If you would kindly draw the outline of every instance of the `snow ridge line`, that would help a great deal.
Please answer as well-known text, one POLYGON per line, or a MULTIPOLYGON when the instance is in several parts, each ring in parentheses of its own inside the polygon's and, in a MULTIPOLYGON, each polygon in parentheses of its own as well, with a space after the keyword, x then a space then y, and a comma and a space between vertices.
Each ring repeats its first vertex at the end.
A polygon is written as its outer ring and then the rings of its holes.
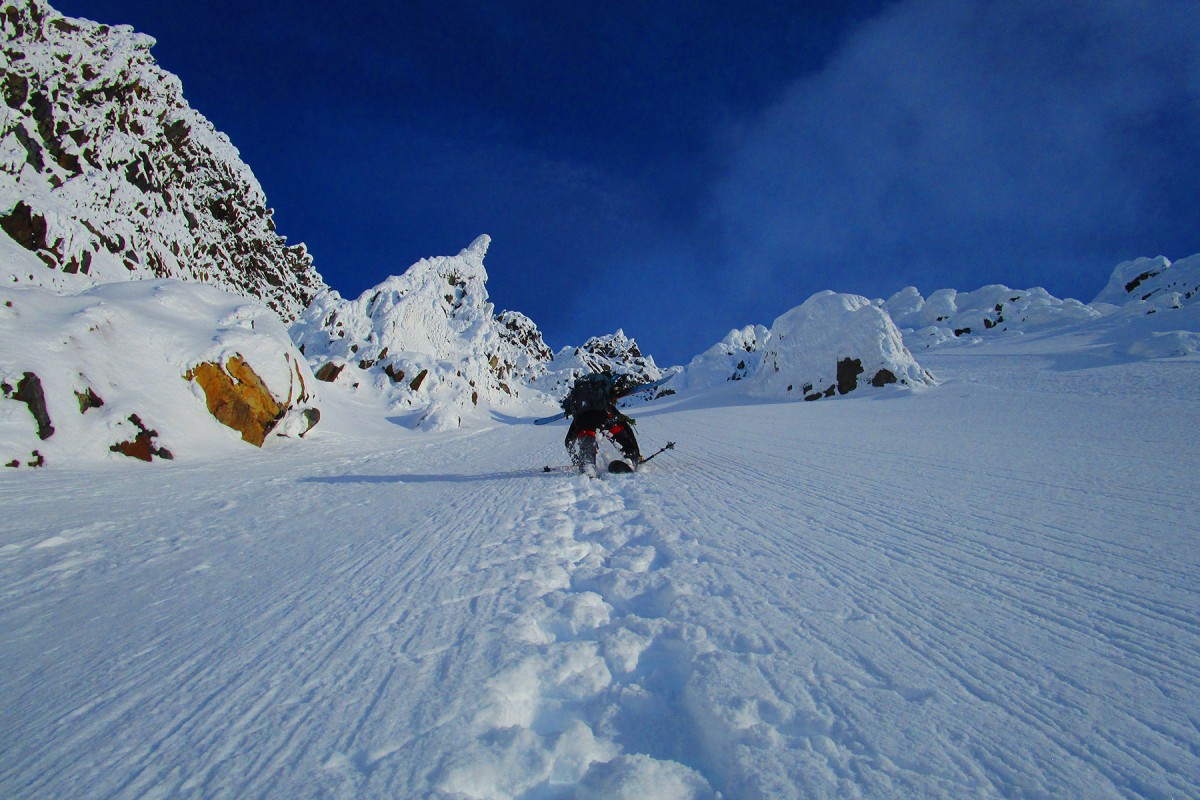
POLYGON ((574 785, 579 798, 618 796, 622 789, 649 787, 660 798, 719 798, 720 777, 703 774, 711 762, 684 695, 695 657, 713 649, 704 627, 668 619, 674 597, 688 588, 673 583, 669 567, 678 556, 678 539, 659 530, 640 507, 640 490, 627 478, 590 479, 580 475, 552 485, 548 497, 534 498, 526 511, 525 550, 536 554, 516 592, 520 605, 509 626, 508 637, 523 644, 523 657, 488 680, 470 726, 476 740, 442 764, 436 789, 459 797, 522 797, 543 787, 562 790, 574 785))

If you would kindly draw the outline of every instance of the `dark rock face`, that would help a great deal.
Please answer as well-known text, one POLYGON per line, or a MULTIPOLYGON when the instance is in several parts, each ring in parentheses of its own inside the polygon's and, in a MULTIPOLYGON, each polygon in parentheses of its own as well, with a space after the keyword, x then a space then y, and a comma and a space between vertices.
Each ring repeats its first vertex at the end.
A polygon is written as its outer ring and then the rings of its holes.
POLYGON ((9 213, 0 217, 0 228, 16 242, 26 249, 36 252, 47 248, 46 238, 47 226, 44 218, 32 212, 31 208, 23 202, 18 202, 9 213))
POLYGON ((167 460, 172 460, 173 456, 170 451, 155 444, 155 440, 158 435, 156 430, 148 429, 137 414, 131 414, 127 420, 139 430, 134 439, 114 444, 108 449, 113 452, 117 452, 136 459, 149 462, 155 457, 167 460))
POLYGON ((317 425, 321 417, 319 409, 312 407, 303 409, 302 415, 307 425, 303 432, 298 434, 302 439, 311 429, 317 425))
POLYGON ((860 359, 845 358, 837 362, 836 371, 837 389, 838 393, 844 395, 856 389, 858 384, 858 377, 864 370, 860 359))
POLYGON ((318 369, 315 373, 315 377, 319 380, 325 382, 332 382, 336 380, 344 368, 344 365, 327 362, 318 369))
POLYGON ((90 409, 103 407, 104 401, 96 394, 94 390, 88 387, 84 392, 76 391, 75 393, 80 405, 80 413, 84 414, 90 409))
POLYGON ((208 283, 264 302, 290 323, 324 286, 303 244, 291 246, 277 233, 261 187, 230 142, 184 100, 179 80, 159 67, 149 53, 153 40, 124 28, 65 18, 42 0, 12 0, 0 14, 0 63, 5 64, 0 91, 8 112, 0 124, 0 139, 10 138, 25 158, 0 165, 9 175, 8 190, 0 190, 0 230, 35 255, 54 273, 20 274, 20 281, 52 285, 64 273, 87 274, 102 281, 163 276, 208 283))
POLYGON ((54 434, 55 429, 51 423, 41 382, 37 375, 32 372, 25 372, 22 378, 18 383, 15 392, 7 383, 2 386, 4 396, 23 402, 27 405, 37 424, 38 429, 37 434, 41 440, 45 440, 54 434))
POLYGON ((890 370, 883 368, 878 371, 872 378, 870 382, 873 387, 882 388, 883 386, 896 383, 898 379, 890 370))

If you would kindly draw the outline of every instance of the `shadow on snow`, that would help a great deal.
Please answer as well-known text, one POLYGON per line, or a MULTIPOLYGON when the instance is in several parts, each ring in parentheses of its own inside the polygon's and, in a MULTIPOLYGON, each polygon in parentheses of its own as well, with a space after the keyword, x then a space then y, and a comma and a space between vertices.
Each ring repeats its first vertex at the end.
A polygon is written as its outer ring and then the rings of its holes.
POLYGON ((347 484, 360 483, 375 484, 398 483, 466 483, 523 478, 545 478, 554 476, 561 471, 553 468, 549 473, 540 467, 475 474, 447 473, 438 474, 420 473, 385 475, 350 475, 316 476, 301 478, 299 482, 331 484, 347 484))

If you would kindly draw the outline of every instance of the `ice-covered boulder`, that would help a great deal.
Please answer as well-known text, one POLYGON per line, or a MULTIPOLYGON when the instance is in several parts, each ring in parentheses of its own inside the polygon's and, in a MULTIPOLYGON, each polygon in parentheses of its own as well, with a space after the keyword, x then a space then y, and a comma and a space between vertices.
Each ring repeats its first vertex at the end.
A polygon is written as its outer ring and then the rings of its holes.
POLYGON ((150 53, 154 40, 126 26, 111 26, 65 17, 41 0, 5 1, 0 20, 0 237, 37 257, 21 269, 14 259, 0 259, 0 283, 51 286, 76 291, 99 282, 168 277, 211 284, 263 302, 286 320, 294 319, 324 284, 303 244, 290 246, 278 235, 262 188, 229 139, 186 103, 179 79, 159 67, 150 53))
POLYGON ((262 305, 212 287, 169 280, 106 283, 74 294, 53 292, 39 287, 0 287, 0 463, 12 466, 90 462, 116 459, 191 458, 211 454, 241 452, 247 441, 260 446, 277 434, 302 435, 318 417, 314 377, 275 313, 262 305))
POLYGON ((748 381, 754 393, 764 396, 813 400, 851 392, 865 385, 880 387, 893 384, 909 388, 931 384, 934 378, 919 365, 905 346, 900 332, 885 310, 863 297, 826 291, 814 295, 804 303, 777 318, 771 327, 758 370, 748 381))
POLYGON ((487 274, 483 262, 491 240, 485 234, 456 256, 424 259, 349 301, 330 290, 317 297, 292 327, 292 338, 322 377, 349 388, 371 387, 384 393, 396 409, 410 412, 411 424, 424 428, 456 427, 485 408, 509 406, 529 392, 526 385, 544 373, 551 353, 533 322, 517 312, 496 313, 486 290, 487 274))

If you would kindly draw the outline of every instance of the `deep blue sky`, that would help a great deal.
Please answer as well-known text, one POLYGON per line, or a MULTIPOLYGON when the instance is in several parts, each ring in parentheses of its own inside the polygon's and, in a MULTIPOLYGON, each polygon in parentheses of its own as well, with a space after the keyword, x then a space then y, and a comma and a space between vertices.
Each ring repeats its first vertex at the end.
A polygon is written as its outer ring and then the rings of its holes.
POLYGON ((156 59, 181 78, 189 102, 230 136, 265 188, 281 233, 307 244, 328 283, 349 298, 423 257, 455 254, 482 232, 494 237, 487 261, 493 302, 529 314, 556 348, 622 327, 663 365, 684 362, 738 325, 765 323, 823 288, 885 298, 901 287, 974 289, 986 283, 1045 287, 1057 295, 1092 300, 1118 261, 1142 255, 1178 258, 1200 251, 1200 5, 1191 0, 849 0, 845 2, 565 2, 164 2, 160 0, 51 0, 62 13, 132 26, 157 38, 156 59))

